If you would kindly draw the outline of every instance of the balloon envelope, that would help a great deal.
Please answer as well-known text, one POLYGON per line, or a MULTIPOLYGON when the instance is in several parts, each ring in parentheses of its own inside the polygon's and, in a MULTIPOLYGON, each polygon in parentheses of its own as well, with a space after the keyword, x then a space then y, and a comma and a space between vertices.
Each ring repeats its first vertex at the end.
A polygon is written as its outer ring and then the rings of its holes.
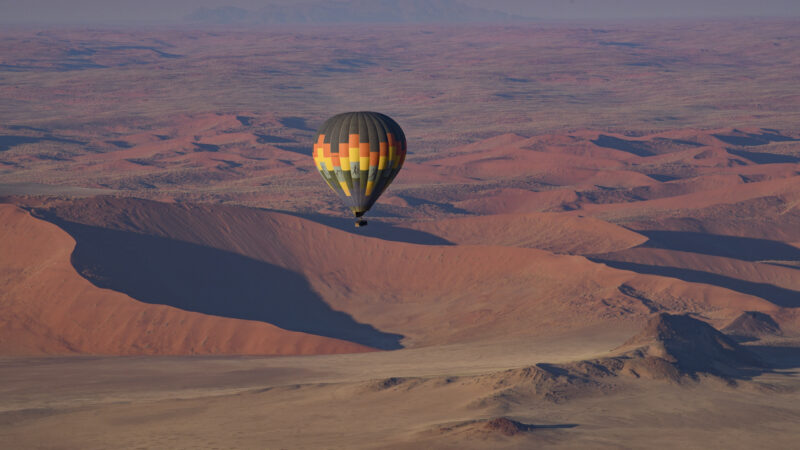
POLYGON ((315 139, 313 154, 315 164, 323 178, 357 217, 363 215, 375 202, 393 180, 402 167, 406 153, 406 140, 403 131, 395 121, 386 115, 374 112, 348 112, 333 116, 325 122, 319 130, 315 139))

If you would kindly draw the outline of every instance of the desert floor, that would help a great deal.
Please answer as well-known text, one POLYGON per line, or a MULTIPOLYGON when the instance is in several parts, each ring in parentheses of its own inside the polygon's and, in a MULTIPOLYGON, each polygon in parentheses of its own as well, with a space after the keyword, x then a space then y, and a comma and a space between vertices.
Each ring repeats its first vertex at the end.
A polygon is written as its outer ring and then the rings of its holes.
POLYGON ((414 26, 278 29, 0 29, 0 357, 0 448, 795 448, 800 437, 800 26, 794 19, 695 22, 518 24, 505 26, 414 26), (409 153, 401 173, 368 215, 369 227, 356 229, 337 198, 322 182, 309 155, 316 129, 329 115, 348 110, 378 110, 395 118, 407 134, 409 153))
MULTIPOLYGON (((490 388, 470 377, 543 362, 559 362, 600 355, 620 342, 619 335, 579 335, 560 339, 418 349, 352 355, 285 357, 95 357, 8 359, 2 360, 0 434, 9 448, 243 448, 527 448, 534 447, 571 448, 791 448, 796 441, 796 425, 800 417, 800 350, 793 350, 791 359, 780 358, 780 368, 761 373, 735 387, 719 380, 685 381, 681 384, 659 380, 619 379, 611 390, 562 401, 544 398, 481 404, 490 388), (508 417, 532 426, 530 430, 511 435, 474 426, 495 417, 508 417)), ((798 345, 796 340, 779 345, 798 345)))

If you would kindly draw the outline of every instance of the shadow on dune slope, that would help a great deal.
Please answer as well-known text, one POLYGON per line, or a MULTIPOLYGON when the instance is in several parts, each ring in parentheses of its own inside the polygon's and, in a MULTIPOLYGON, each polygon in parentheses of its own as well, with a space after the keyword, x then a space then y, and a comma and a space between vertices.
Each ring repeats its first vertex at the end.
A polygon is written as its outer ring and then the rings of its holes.
POLYGON ((597 146, 622 151, 642 157, 651 156, 658 154, 646 142, 626 140, 611 136, 600 134, 597 139, 590 141, 597 146))
POLYGON ((795 369, 800 369, 800 348, 791 346, 752 345, 747 347, 761 358, 772 369, 780 370, 795 369))
MULTIPOLYGON (((360 228, 354 228, 354 219, 327 216, 320 214, 305 214, 281 211, 282 213, 289 214, 322 224, 326 226, 357 235, 378 238, 389 241, 400 242, 423 245, 454 245, 453 243, 443 238, 427 232, 397 226, 382 222, 378 219, 374 219, 369 226, 360 228)), ((367 217, 368 221, 372 219, 367 217)))
POLYGON ((370 325, 359 323, 346 313, 333 310, 313 291, 307 281, 301 275, 271 264, 212 248, 165 238, 91 226, 48 218, 74 237, 77 243, 71 259, 76 270, 98 287, 119 291, 145 303, 169 305, 184 310, 225 317, 266 322, 288 330, 302 332, 345 340, 385 350, 402 348, 400 342, 402 335, 381 332, 370 325))
POLYGON ((674 278, 689 282, 700 283, 718 286, 742 293, 762 298, 778 306, 794 308, 800 307, 800 292, 769 284, 752 282, 707 272, 676 267, 653 265, 591 257, 591 261, 605 264, 610 267, 623 270, 627 270, 638 273, 674 278))
POLYGON ((728 153, 744 158, 756 164, 771 164, 794 163, 800 162, 800 158, 790 155, 760 152, 756 152, 733 149, 727 149, 728 153))
POLYGON ((727 144, 748 147, 765 145, 774 142, 790 142, 799 140, 789 136, 781 135, 777 130, 767 129, 762 129, 762 133, 747 133, 735 130, 727 134, 712 134, 714 137, 727 144))
MULTIPOLYGON (((634 230, 640 234, 646 236, 649 240, 634 248, 652 248, 730 258, 751 262, 764 261, 795 269, 791 265, 779 263, 800 261, 800 250, 788 244, 779 241, 696 232, 661 230, 634 230)), ((626 250, 615 253, 593 255, 588 259, 619 269, 645 274, 656 275, 674 278, 689 282, 701 283, 718 286, 746 294, 760 297, 782 307, 800 307, 800 292, 775 285, 744 280, 716 273, 687 268, 653 264, 649 261, 625 260, 626 250)))
POLYGON ((763 261, 768 260, 791 261, 800 261, 800 249, 779 241, 695 232, 659 230, 634 230, 650 239, 640 247, 657 248, 689 252, 732 258, 748 261, 763 261))
MULTIPOLYGON (((775 264, 800 261, 800 250, 780 241, 696 232, 657 230, 635 230, 650 239, 636 248, 653 248, 723 257, 752 262, 766 261, 775 264)), ((714 285, 750 295, 760 297, 782 307, 800 307, 800 292, 771 284, 749 281, 711 272, 696 270, 689 268, 657 265, 647 261, 626 261, 617 259, 626 254, 624 250, 617 253, 595 255, 589 259, 595 262, 603 263, 614 268, 647 274, 676 278, 684 281, 714 285)), ((794 268, 788 264, 784 267, 794 268)))

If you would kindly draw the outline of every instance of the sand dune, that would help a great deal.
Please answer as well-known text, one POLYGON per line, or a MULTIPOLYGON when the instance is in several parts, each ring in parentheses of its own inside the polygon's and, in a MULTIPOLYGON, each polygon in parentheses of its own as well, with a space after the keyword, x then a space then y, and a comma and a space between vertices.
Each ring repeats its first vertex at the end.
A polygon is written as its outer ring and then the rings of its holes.
POLYGON ((574 204, 578 199, 576 192, 570 189, 561 189, 542 191, 538 192, 516 188, 499 188, 485 191, 469 199, 461 200, 453 204, 459 208, 479 214, 498 214, 521 213, 544 211, 564 211, 564 205, 574 204))
MULTIPOLYGON (((598 191, 605 199, 567 188, 537 192, 515 188, 494 189, 452 204, 483 213, 515 212, 501 215, 399 223, 381 232, 373 226, 359 236, 321 216, 299 217, 248 208, 103 197, 46 204, 37 213, 68 231, 77 242, 72 264, 94 284, 153 305, 165 305, 225 319, 242 319, 384 349, 542 334, 611 322, 635 323, 652 311, 706 311, 717 324, 726 323, 745 310, 768 311, 790 329, 799 323, 795 314, 775 308, 792 307, 797 287, 792 264, 797 255, 778 240, 769 245, 753 241, 749 247, 760 249, 758 260, 748 260, 713 249, 741 248, 742 242, 725 243, 725 235, 797 241, 796 176, 789 176, 780 163, 765 171, 747 171, 749 181, 734 173, 709 174, 659 183, 650 177, 643 186, 598 191), (630 192, 642 199, 608 203, 616 192, 630 192), (679 233, 701 232, 694 245, 677 238, 679 233), (297 299, 296 308, 282 306, 282 297, 297 299), (269 282, 273 279, 290 280, 277 290, 269 282), (308 309, 315 320, 305 321, 301 311, 308 309), (593 262, 577 256, 561 256, 553 254, 592 255, 593 262), (198 274, 206 283, 193 283, 198 274), (562 213, 533 213, 545 209, 562 213), (626 224, 626 229, 605 220, 626 224)), ((514 146, 533 145, 531 139, 507 135, 421 165, 439 171, 455 165, 436 165, 450 158, 486 158, 484 152, 517 155, 514 146)), ((389 198, 402 211, 420 209, 419 200, 400 192, 389 198)), ((262 171, 285 171, 294 159, 259 162, 262 171)), ((180 157, 198 164, 220 164, 201 152, 180 157)), ((569 143, 571 139, 550 137, 544 142, 569 143)), ((548 155, 546 151, 524 150, 525 154, 548 155)), ((682 154, 702 148, 689 144, 682 154)), ((616 169, 596 174, 624 174, 616 169)), ((486 164, 509 164, 502 158, 486 164)), ((597 141, 598 134, 579 137, 597 141)), ((646 158, 666 158, 675 152, 646 158)))
MULTIPOLYGON (((639 321, 655 308, 669 311, 706 310, 716 319, 728 321, 745 309, 772 310, 776 306, 756 297, 715 287, 613 269, 578 256, 556 255, 539 249, 496 245, 419 245, 365 237, 285 214, 238 207, 160 203, 148 201, 107 197, 56 204, 41 213, 70 232, 78 242, 73 260, 95 284, 124 292, 140 300, 186 308, 179 296, 167 295, 168 285, 154 293, 141 290, 138 285, 158 286, 158 274, 137 261, 147 261, 149 245, 137 244, 143 235, 153 236, 154 245, 175 250, 172 265, 197 267, 197 254, 183 250, 186 243, 219 250, 231 258, 245 257, 296 278, 301 287, 307 280, 308 288, 295 289, 290 297, 348 314, 356 321, 347 326, 332 312, 298 330, 326 334, 386 348, 394 335, 404 335, 403 346, 427 345, 544 334, 615 321, 639 321), (368 324, 376 330, 364 329, 356 323, 368 324)), ((228 304, 221 308, 210 304, 204 312, 231 317, 254 317, 285 327, 297 326, 290 312, 274 317, 228 304)), ((635 245, 642 238, 608 224, 604 228, 617 237, 617 241, 586 240, 582 245, 572 244, 572 250, 635 245)), ((507 245, 533 243, 523 232, 528 222, 521 218, 509 231, 507 245)), ((454 236, 473 237, 487 221, 464 222, 454 236)), ((565 236, 550 235, 553 243, 570 241, 569 227, 559 226, 565 236)), ((591 220, 573 220, 577 229, 601 225, 591 220)), ((548 216, 531 216, 532 224, 547 225, 548 216)))
POLYGON ((726 187, 711 189, 665 198, 636 202, 595 205, 591 204, 584 204, 583 208, 587 214, 592 214, 607 220, 618 221, 628 220, 644 216, 668 216, 670 211, 716 207, 744 202, 750 200, 767 197, 796 196, 796 187, 800 181, 800 177, 794 176, 787 178, 742 184, 726 187))
POLYGON ((183 311, 169 306, 144 304, 122 293, 96 287, 76 272, 69 259, 76 242, 66 233, 52 224, 33 218, 26 212, 12 205, 0 205, 2 279, 0 283, 0 298, 5 306, 0 325, 0 353, 7 355, 84 353, 128 355, 133 354, 306 354, 371 351, 368 347, 349 342, 285 330, 266 323, 230 319, 183 311))
POLYGON ((549 213, 530 213, 528 214, 504 214, 413 223, 409 227, 435 235, 454 243, 473 245, 496 245, 517 247, 536 248, 556 253, 573 254, 582 254, 603 253, 622 250, 644 243, 648 238, 627 229, 591 217, 571 216, 549 213))
POLYGON ((755 340, 760 338, 776 336, 781 336, 783 333, 779 325, 775 322, 773 318, 766 314, 754 311, 746 311, 729 324, 722 329, 723 332, 737 339, 744 340, 755 340))

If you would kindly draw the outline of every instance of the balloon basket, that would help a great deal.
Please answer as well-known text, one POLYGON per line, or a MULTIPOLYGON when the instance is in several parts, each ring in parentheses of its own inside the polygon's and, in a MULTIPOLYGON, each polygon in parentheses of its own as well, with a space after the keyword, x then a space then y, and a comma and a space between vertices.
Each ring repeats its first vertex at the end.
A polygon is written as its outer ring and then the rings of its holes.
POLYGON ((368 222, 366 220, 360 219, 358 220, 356 220, 354 224, 355 227, 358 228, 362 227, 367 226, 368 222))

